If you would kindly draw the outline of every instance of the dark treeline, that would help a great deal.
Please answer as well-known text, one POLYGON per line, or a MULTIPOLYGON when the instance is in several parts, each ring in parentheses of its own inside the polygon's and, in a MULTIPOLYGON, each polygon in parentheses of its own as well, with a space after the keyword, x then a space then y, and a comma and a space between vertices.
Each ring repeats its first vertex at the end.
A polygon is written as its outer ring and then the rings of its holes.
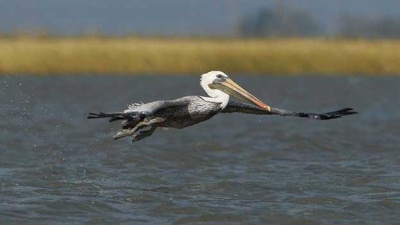
POLYGON ((308 11, 291 7, 283 4, 279 4, 271 8, 263 8, 252 14, 245 16, 240 23, 238 32, 240 36, 245 37, 308 37, 329 36, 349 38, 400 38, 400 18, 390 17, 392 16, 372 17, 361 16, 357 15, 343 14, 337 22, 335 31, 328 32, 308 11))
POLYGON ((345 14, 341 18, 339 26, 339 31, 338 35, 342 37, 355 38, 359 37, 370 38, 400 38, 400 19, 389 16, 381 17, 377 18, 361 17, 345 14))
POLYGON ((274 8, 267 8, 261 9, 254 14, 247 15, 241 22, 239 29, 240 36, 251 37, 273 37, 308 36, 317 36, 322 34, 323 30, 313 16, 306 11, 299 9, 291 8, 284 5, 279 5, 274 8))
MULTIPOLYGON (((184 32, 176 32, 172 31, 168 33, 161 30, 146 33, 138 30, 128 28, 123 32, 117 33, 107 31, 108 27, 112 22, 106 25, 99 23, 99 29, 90 28, 79 31, 76 27, 80 26, 85 27, 78 19, 76 24, 71 22, 71 26, 67 26, 65 31, 56 31, 53 26, 45 25, 34 27, 34 25, 21 28, 17 26, 13 30, 0 29, 0 38, 30 37, 39 38, 72 38, 76 37, 93 38, 137 37, 147 38, 146 37, 164 38, 177 37, 200 38, 212 38, 216 37, 229 38, 249 38, 256 37, 265 38, 308 37, 326 37, 380 39, 396 39, 400 38, 400 15, 383 15, 381 16, 361 15, 353 13, 347 13, 337 14, 336 20, 332 21, 332 16, 325 18, 327 21, 323 21, 312 13, 304 9, 295 7, 282 1, 270 7, 254 9, 255 11, 243 15, 240 13, 231 17, 231 29, 217 33, 212 33, 205 31, 194 34, 190 31, 184 32), (329 27, 326 25, 329 19, 329 27)), ((178 19, 175 24, 179 24, 178 19)), ((208 27, 212 27, 211 23, 208 27)))

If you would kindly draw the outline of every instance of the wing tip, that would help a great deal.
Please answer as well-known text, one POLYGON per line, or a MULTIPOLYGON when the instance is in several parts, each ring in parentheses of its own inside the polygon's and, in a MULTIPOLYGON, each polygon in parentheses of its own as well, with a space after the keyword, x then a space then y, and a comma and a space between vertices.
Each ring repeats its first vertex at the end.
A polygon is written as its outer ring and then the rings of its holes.
POLYGON ((359 114, 361 114, 360 113, 356 111, 355 112, 353 108, 349 107, 338 110, 326 113, 322 114, 322 115, 319 119, 323 120, 327 120, 341 118, 344 116, 359 114))

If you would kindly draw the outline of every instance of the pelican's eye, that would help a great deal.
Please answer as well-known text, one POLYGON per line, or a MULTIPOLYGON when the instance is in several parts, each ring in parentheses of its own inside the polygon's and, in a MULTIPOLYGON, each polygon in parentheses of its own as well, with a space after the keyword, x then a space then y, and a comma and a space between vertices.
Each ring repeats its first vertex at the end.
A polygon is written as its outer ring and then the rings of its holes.
POLYGON ((214 83, 218 84, 226 81, 227 77, 221 74, 218 74, 214 76, 217 77, 213 80, 213 84, 214 83))

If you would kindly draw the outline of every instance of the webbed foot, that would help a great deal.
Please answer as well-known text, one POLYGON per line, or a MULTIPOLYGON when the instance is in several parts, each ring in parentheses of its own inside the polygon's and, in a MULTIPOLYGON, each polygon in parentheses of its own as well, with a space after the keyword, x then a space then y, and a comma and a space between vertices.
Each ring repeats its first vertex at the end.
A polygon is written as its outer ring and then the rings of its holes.
POLYGON ((152 135, 153 134, 157 127, 153 127, 151 125, 149 130, 140 130, 135 134, 132 136, 132 142, 135 142, 152 135))

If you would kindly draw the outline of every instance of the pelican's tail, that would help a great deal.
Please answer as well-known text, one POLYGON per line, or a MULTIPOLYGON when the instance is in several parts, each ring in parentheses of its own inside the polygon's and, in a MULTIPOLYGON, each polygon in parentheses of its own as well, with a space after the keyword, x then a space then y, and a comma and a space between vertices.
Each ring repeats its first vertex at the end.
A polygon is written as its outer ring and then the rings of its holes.
POLYGON ((87 119, 91 119, 106 118, 110 118, 109 121, 110 122, 116 121, 119 120, 126 120, 127 118, 127 117, 126 113, 121 112, 113 113, 105 113, 99 112, 101 113, 89 113, 87 117, 87 119))

